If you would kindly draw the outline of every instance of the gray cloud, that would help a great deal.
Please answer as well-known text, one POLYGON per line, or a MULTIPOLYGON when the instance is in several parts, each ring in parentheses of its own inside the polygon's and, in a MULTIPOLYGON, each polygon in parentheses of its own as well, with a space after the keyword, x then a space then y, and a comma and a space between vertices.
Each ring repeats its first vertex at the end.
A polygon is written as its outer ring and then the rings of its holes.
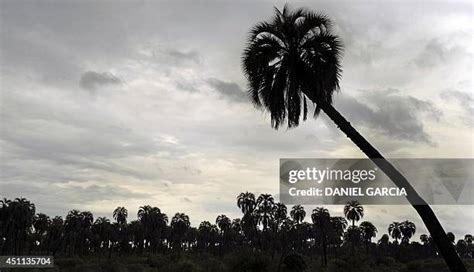
POLYGON ((215 78, 208 79, 208 84, 212 87, 219 93, 221 97, 228 99, 231 101, 238 102, 245 102, 249 101, 249 99, 245 92, 242 90, 238 84, 230 82, 226 82, 215 78))
POLYGON ((194 83, 187 81, 184 79, 178 79, 180 80, 176 80, 176 87, 177 89, 189 92, 194 93, 199 91, 197 87, 196 87, 194 83))
POLYGON ((444 61, 445 61, 445 55, 447 50, 443 45, 438 39, 431 39, 426 45, 424 49, 415 60, 415 64, 420 67, 423 68, 431 67, 436 65, 444 61))
POLYGON ((426 133, 423 122, 423 115, 435 120, 439 120, 441 113, 434 104, 428 101, 421 100, 414 97, 401 95, 399 91, 395 90, 386 90, 382 91, 361 91, 361 95, 357 98, 346 96, 337 97, 336 105, 348 118, 357 124, 373 129, 385 135, 396 139, 417 142, 432 143, 430 136, 426 133))
POLYGON ((441 98, 448 101, 453 101, 457 103, 463 110, 465 113, 464 115, 460 117, 463 123, 469 126, 473 126, 474 124, 474 117, 473 119, 474 111, 474 100, 471 94, 464 92, 456 90, 446 90, 448 91, 443 91, 440 95, 441 98))
POLYGON ((445 91, 440 94, 441 98, 450 100, 454 100, 460 104, 464 110, 468 112, 469 114, 473 114, 474 112, 474 100, 471 94, 465 92, 454 90, 447 90, 449 91, 445 91))
POLYGON ((200 62, 200 54, 196 51, 190 51, 186 52, 180 51, 176 49, 169 49, 165 51, 169 56, 173 58, 178 62, 190 60, 191 61, 198 63, 200 62))
POLYGON ((87 90, 94 90, 99 87, 105 85, 109 85, 120 84, 122 81, 117 77, 111 73, 107 72, 103 72, 101 73, 92 71, 88 71, 84 73, 83 73, 80 79, 79 83, 81 87, 87 90))
POLYGON ((187 50, 179 49, 170 45, 156 45, 149 48, 151 54, 150 59, 154 61, 154 65, 161 69, 168 70, 174 67, 180 67, 197 65, 202 63, 202 55, 196 50, 187 50))

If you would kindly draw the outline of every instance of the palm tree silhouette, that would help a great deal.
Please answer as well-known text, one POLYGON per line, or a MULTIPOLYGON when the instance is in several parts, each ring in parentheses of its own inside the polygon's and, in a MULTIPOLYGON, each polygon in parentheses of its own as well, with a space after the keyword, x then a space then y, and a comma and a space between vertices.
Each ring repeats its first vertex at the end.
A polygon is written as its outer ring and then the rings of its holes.
POLYGON ((347 220, 343 217, 335 216, 337 217, 332 217, 330 218, 331 224, 330 234, 332 245, 333 243, 335 257, 337 257, 337 249, 342 243, 342 239, 344 235, 344 232, 348 225, 347 220))
POLYGON ((403 237, 402 238, 402 242, 408 244, 410 239, 412 238, 416 231, 416 227, 414 223, 410 221, 406 220, 406 221, 401 222, 400 226, 400 230, 403 237))
POLYGON ((275 221, 276 227, 275 225, 275 230, 278 230, 278 228, 283 221, 287 218, 287 206, 282 203, 279 202, 275 204, 273 212, 273 216, 275 221))
POLYGON ((246 193, 241 193, 237 198, 237 204, 238 206, 241 210, 244 215, 249 214, 250 214, 255 210, 256 204, 255 196, 254 194, 249 192, 244 192, 246 193))
POLYGON ((296 206, 293 206, 290 212, 290 215, 291 217, 295 222, 298 225, 303 221, 306 215, 306 213, 303 206, 299 205, 294 205, 296 206))
POLYGON ((41 213, 38 213, 34 218, 33 223, 34 231, 35 229, 36 240, 39 244, 41 248, 45 248, 46 236, 47 232, 50 227, 51 223, 51 221, 50 217, 45 214, 41 213))
POLYGON ((328 209, 322 207, 318 207, 313 210, 311 216, 312 221, 314 226, 318 232, 319 233, 319 237, 321 241, 322 254, 321 258, 322 262, 323 265, 327 265, 327 233, 328 233, 331 226, 331 218, 328 209))
POLYGON ((341 63, 342 44, 339 38, 331 33, 331 21, 325 16, 303 9, 291 10, 286 4, 282 10, 275 8, 275 15, 270 22, 260 22, 251 29, 248 44, 243 54, 242 66, 249 83, 249 94, 254 104, 258 107, 262 107, 270 112, 272 127, 277 129, 285 123, 290 128, 298 126, 302 114, 306 121, 308 110, 308 103, 311 102, 316 105, 314 115, 317 116, 321 110, 338 126, 345 135, 349 138, 400 188, 405 188, 408 200, 421 217, 439 248, 446 262, 452 271, 466 271, 466 269, 449 241, 443 228, 433 211, 414 189, 402 174, 390 163, 332 106, 333 93, 339 89, 339 81, 342 72, 341 63))
POLYGON ((257 219, 258 223, 261 223, 263 227, 263 231, 267 231, 267 230, 272 222, 273 218, 274 203, 274 199, 272 195, 268 194, 261 194, 257 199, 257 219))
POLYGON ((184 237, 185 233, 186 233, 190 226, 190 221, 189 216, 183 213, 177 213, 172 217, 171 222, 171 241, 172 241, 175 248, 177 248, 178 252, 182 251, 181 250, 184 237))
POLYGON ((371 243, 371 239, 375 237, 377 232, 377 229, 371 222, 365 221, 360 224, 360 228, 362 233, 362 237, 364 240, 366 247, 366 252, 368 255, 369 251, 369 246, 371 243))
POLYGON ((429 239, 428 235, 424 234, 423 234, 419 236, 420 241, 424 244, 422 245, 427 245, 429 241, 429 239))
POLYGON ((153 252, 156 252, 163 238, 163 234, 168 220, 167 214, 161 213, 161 210, 157 207, 153 207, 149 205, 145 205, 140 207, 137 214, 138 220, 142 223, 144 230, 144 234, 146 241, 145 247, 150 246, 153 252))
POLYGON ((223 214, 220 215, 216 217, 216 224, 220 230, 220 246, 221 254, 223 254, 224 248, 226 245, 229 231, 231 229, 232 223, 230 219, 230 218, 223 214))
POLYGON ((114 211, 113 213, 113 217, 119 225, 123 225, 126 224, 128 215, 128 212, 126 208, 124 207, 117 207, 114 211))
POLYGON ((348 220, 352 221, 352 226, 355 226, 355 221, 359 221, 364 215, 364 208, 360 205, 358 201, 354 200, 347 203, 344 208, 344 214, 348 220))
POLYGON ((256 205, 255 194, 248 192, 238 194, 237 199, 237 205, 241 210, 243 214, 242 223, 242 228, 245 234, 246 238, 251 240, 255 237, 257 232, 256 221, 254 212, 255 212, 256 205))
POLYGON ((398 240, 402 238, 401 223, 397 222, 394 222, 390 224, 388 228, 388 232, 394 240, 398 243, 398 240))

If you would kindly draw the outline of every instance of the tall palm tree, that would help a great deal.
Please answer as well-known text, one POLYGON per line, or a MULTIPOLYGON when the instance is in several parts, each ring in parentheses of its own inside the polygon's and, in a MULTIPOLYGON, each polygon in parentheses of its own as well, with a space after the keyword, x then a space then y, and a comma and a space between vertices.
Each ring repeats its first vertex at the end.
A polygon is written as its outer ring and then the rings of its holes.
POLYGON ((377 232, 377 229, 371 222, 365 221, 360 224, 360 226, 362 234, 362 238, 363 238, 366 245, 366 249, 367 255, 369 252, 369 246, 371 243, 371 239, 375 237, 377 232))
POLYGON ((286 122, 289 128, 298 126, 302 114, 306 121, 308 110, 308 102, 316 105, 314 115, 317 116, 321 110, 340 128, 342 132, 386 174, 399 188, 405 188, 408 200, 419 214, 438 246, 450 269, 454 271, 467 271, 455 251, 453 246, 447 239, 445 231, 431 208, 418 194, 402 174, 390 163, 332 106, 333 93, 339 89, 339 81, 342 71, 341 66, 342 44, 339 38, 331 33, 331 21, 325 16, 303 9, 291 10, 286 4, 283 10, 275 9, 275 15, 271 21, 258 23, 251 30, 247 46, 243 54, 242 66, 249 83, 249 94, 255 106, 262 107, 270 112, 272 127, 277 129, 286 122))
POLYGON ((355 226, 355 222, 360 220, 364 215, 364 210, 363 206, 361 206, 359 202, 355 200, 354 200, 347 203, 344 208, 344 214, 348 220, 352 221, 352 226, 355 226))
POLYGON ((294 205, 296 206, 293 206, 290 212, 290 215, 291 217, 296 223, 298 225, 303 221, 306 215, 306 213, 303 206, 299 205, 294 205))

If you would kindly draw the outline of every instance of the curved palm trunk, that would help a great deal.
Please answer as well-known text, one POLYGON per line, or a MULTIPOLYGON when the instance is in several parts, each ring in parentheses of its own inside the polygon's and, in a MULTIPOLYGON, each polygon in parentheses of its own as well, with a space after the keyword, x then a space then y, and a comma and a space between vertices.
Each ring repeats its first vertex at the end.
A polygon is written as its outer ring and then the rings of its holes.
POLYGON ((361 151, 365 153, 399 188, 405 188, 407 193, 407 199, 420 216, 431 235, 450 270, 454 272, 463 272, 467 271, 464 265, 455 250, 453 245, 449 241, 443 228, 430 206, 422 199, 403 175, 389 162, 359 133, 352 126, 331 104, 325 103, 319 103, 318 105, 339 128, 359 147, 361 151))

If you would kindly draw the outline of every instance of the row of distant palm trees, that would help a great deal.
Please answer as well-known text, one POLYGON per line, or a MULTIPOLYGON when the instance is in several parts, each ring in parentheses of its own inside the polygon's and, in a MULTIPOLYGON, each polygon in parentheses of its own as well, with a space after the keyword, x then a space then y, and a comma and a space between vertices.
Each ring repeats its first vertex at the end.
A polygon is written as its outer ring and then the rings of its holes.
MULTIPOLYGON (((66 256, 99 254, 109 256, 113 254, 165 254, 187 252, 206 252, 221 256, 241 247, 269 253, 272 257, 296 253, 321 257, 321 265, 326 265, 330 254, 336 258, 342 254, 353 255, 362 253, 377 256, 381 255, 390 256, 403 260, 433 257, 438 257, 438 251, 430 236, 422 234, 419 242, 410 242, 416 231, 415 223, 408 221, 390 223, 387 234, 383 234, 377 243, 371 242, 379 230, 367 220, 356 225, 364 216, 364 208, 356 201, 348 202, 343 209, 344 216, 331 216, 327 208, 321 207, 313 209, 310 216, 311 223, 304 221, 307 214, 303 206, 294 205, 289 212, 286 205, 275 201, 270 194, 262 194, 257 197, 252 193, 246 192, 237 196, 237 205, 243 213, 242 218, 231 219, 223 214, 216 217, 215 224, 207 221, 201 222, 198 227, 191 226, 189 215, 177 212, 171 219, 158 208, 147 205, 140 207, 137 213, 137 220, 128 222, 128 209, 118 206, 113 212, 114 223, 104 217, 98 217, 95 221, 91 212, 74 210, 70 211, 64 219, 59 216, 53 218, 41 213, 35 214, 35 205, 24 198, 12 200, 5 199, 0 202, 0 246, 2 255, 13 254, 49 254, 66 256), (363 247, 366 250, 355 250, 363 247)), ((472 258, 473 252, 472 235, 467 235, 456 243, 457 253, 464 258, 472 258)), ((450 241, 454 244, 455 236, 449 232, 450 241)))

